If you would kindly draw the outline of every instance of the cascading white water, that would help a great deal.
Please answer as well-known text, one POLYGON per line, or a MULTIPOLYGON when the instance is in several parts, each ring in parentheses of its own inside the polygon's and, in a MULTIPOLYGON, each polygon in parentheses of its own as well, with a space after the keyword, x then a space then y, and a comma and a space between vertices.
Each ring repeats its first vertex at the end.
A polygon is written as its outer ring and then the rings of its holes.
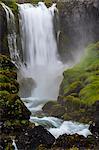
MULTIPOLYGON (((48 9, 44 4, 40 2, 37 6, 34 6, 30 4, 26 4, 18 5, 19 7, 20 19, 20 27, 22 43, 22 52, 23 59, 22 57, 23 63, 21 60, 18 53, 16 43, 16 36, 14 28, 15 28, 15 23, 14 16, 12 12, 9 7, 2 3, 2 5, 6 12, 7 17, 8 33, 8 42, 10 54, 12 61, 21 69, 19 69, 21 73, 24 78, 30 78, 34 80, 36 84, 36 88, 31 90, 31 92, 30 97, 25 98, 26 103, 28 108, 32 111, 35 112, 41 109, 46 100, 55 99, 57 98, 58 92, 58 88, 62 78, 62 73, 64 69, 63 63, 59 61, 59 57, 57 51, 57 46, 54 34, 54 25, 53 27, 54 12, 56 8, 55 5, 54 5, 48 9)), ((67 122, 63 122, 62 120, 52 117, 46 117, 40 118, 31 116, 30 120, 36 123, 41 124, 48 127, 56 127, 54 128, 50 128, 49 131, 56 137, 57 137, 61 134, 66 133, 72 134, 76 132, 80 134, 84 134, 87 135, 91 133, 88 130, 88 126, 86 125, 78 125, 77 123, 67 122)), ((17 148, 14 140, 13 139, 13 144, 16 150, 17 150, 17 148)), ((65 64, 65 68, 66 70, 66 66, 65 64)))
POLYGON ((18 60, 20 60, 19 57, 17 49, 16 38, 17 40, 16 35, 16 31, 15 18, 13 13, 11 9, 3 3, 1 3, 1 4, 4 9, 6 13, 7 21, 8 36, 8 45, 11 59, 16 66, 18 67, 18 65, 20 61, 18 60))
POLYGON ((40 2, 39 2, 37 6, 33 6, 32 4, 23 4, 19 5, 20 23, 20 27, 22 42, 23 64, 24 62, 25 66, 21 68, 21 72, 23 72, 24 76, 28 78, 29 77, 33 78, 36 84, 36 88, 32 90, 31 95, 29 96, 39 98, 40 100, 49 99, 56 99, 58 94, 58 92, 59 82, 62 76, 63 67, 62 62, 59 61, 59 58, 57 50, 57 45, 55 37, 53 21, 54 17, 54 12, 56 8, 54 3, 53 6, 49 8, 46 7, 44 3, 40 2))
POLYGON ((24 61, 27 65, 27 67, 32 67, 35 65, 41 66, 56 65, 57 63, 57 47, 54 35, 53 22, 53 11, 55 10, 49 9, 44 5, 45 4, 40 2, 37 7, 36 7, 31 4, 27 4, 19 5, 19 9, 21 20, 21 31, 22 39, 23 55, 23 59, 24 61))

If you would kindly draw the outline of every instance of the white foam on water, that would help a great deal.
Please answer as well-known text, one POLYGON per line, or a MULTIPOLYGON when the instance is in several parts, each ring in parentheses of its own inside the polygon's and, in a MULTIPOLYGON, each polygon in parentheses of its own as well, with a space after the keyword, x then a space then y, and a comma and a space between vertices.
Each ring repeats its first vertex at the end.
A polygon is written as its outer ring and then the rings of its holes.
POLYGON ((49 132, 57 138, 58 137, 63 134, 65 134, 65 133, 69 135, 70 133, 71 135, 77 133, 80 135, 82 135, 86 137, 89 135, 91 135, 91 133, 88 128, 89 128, 89 125, 86 125, 75 122, 69 121, 64 121, 59 128, 51 128, 50 127, 49 132))
POLYGON ((36 117, 32 117, 31 116, 30 121, 35 123, 39 125, 40 124, 46 127, 47 126, 50 128, 47 128, 50 133, 56 138, 57 138, 61 135, 65 134, 66 133, 67 135, 71 135, 76 133, 80 135, 84 135, 82 136, 87 137, 89 135, 91 135, 91 133, 88 128, 89 128, 89 125, 87 124, 83 124, 75 122, 69 121, 64 121, 60 119, 53 117, 44 117, 40 118, 36 117))
POLYGON ((15 149, 13 150, 18 150, 17 146, 16 145, 15 140, 14 139, 12 145, 13 145, 15 149))

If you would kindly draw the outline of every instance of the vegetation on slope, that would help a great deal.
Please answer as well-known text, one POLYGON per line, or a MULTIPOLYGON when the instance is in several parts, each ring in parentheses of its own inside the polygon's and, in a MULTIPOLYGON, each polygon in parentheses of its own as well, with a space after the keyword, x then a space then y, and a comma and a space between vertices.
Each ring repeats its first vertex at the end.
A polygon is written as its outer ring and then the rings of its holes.
POLYGON ((99 99, 99 42, 95 43, 97 44, 92 44, 86 49, 86 53, 85 55, 80 62, 80 63, 75 66, 71 69, 65 71, 64 73, 64 77, 63 81, 61 85, 60 91, 60 95, 65 96, 72 95, 73 93, 77 94, 77 95, 81 102, 83 102, 85 104, 90 105, 92 104, 99 99))
MULTIPOLYGON (((95 112, 95 107, 98 100, 99 102, 99 42, 95 43, 97 44, 92 44, 87 47, 85 54, 81 60, 79 64, 75 65, 73 68, 66 70, 63 74, 64 77, 62 82, 60 88, 59 96, 57 101, 55 104, 54 103, 50 109, 54 107, 55 109, 55 105, 60 105, 64 107, 65 109, 65 113, 60 117, 66 120, 74 120, 84 122, 88 122, 94 118, 93 115, 95 112)), ((48 107, 49 103, 47 103, 43 108, 44 112, 48 113, 47 111, 46 108, 48 107)), ((53 116, 55 116, 54 113, 53 116)), ((50 114, 51 114, 51 112, 49 113, 50 114)))

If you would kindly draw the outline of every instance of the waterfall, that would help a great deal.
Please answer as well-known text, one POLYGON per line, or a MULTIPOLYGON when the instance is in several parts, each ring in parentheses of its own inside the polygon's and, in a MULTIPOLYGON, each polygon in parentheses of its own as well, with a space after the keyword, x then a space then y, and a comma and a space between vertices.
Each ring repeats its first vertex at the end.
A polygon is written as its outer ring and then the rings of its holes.
MULTIPOLYGON (((24 4, 18 5, 19 9, 19 15, 20 19, 19 22, 21 38, 22 45, 22 49, 21 53, 17 48, 16 38, 15 25, 15 20, 14 15, 9 7, 2 3, 2 7, 3 7, 6 13, 7 18, 8 34, 8 42, 10 54, 12 60, 19 69, 19 74, 20 86, 21 84, 22 77, 24 79, 23 81, 24 86, 22 87, 27 89, 26 90, 24 89, 24 96, 23 100, 27 103, 25 103, 28 108, 29 108, 32 113, 36 112, 42 109, 42 107, 46 101, 50 100, 54 100, 57 98, 58 94, 59 86, 62 79, 62 73, 64 69, 65 68, 69 66, 65 65, 63 65, 59 58, 57 47, 57 43, 55 38, 54 23, 53 24, 54 16, 54 11, 58 11, 57 10, 54 3, 52 7, 48 8, 41 2, 39 2, 38 5, 34 6, 30 4, 24 4), (29 88, 30 84, 35 84, 35 87, 31 86, 31 89, 29 88), (27 90, 31 91, 32 92, 28 95, 30 96, 26 96, 28 91, 27 90), (20 52, 22 57, 21 59, 20 57, 20 52)), ((48 127, 50 132, 56 137, 60 135, 65 133, 70 134, 77 133, 86 136, 91 134, 88 129, 88 125, 79 124, 61 120, 57 118, 51 117, 46 117, 40 118, 31 116, 30 121, 48 127)), ((13 145, 16 150, 17 150, 17 146, 16 145, 15 140, 13 140, 13 145)))
POLYGON ((20 66, 18 66, 20 61, 18 60, 20 60, 17 48, 17 41, 16 43, 17 40, 16 35, 16 31, 15 18, 13 13, 11 9, 3 3, 1 3, 1 4, 4 9, 6 13, 7 21, 8 36, 8 45, 11 59, 14 64, 18 67, 20 66))
MULTIPOLYGON (((37 7, 36 5, 36 7, 31 4, 27 4, 19 5, 19 9, 21 20, 20 19, 21 32, 22 40, 23 56, 23 60, 25 64, 26 62, 27 67, 31 67, 35 64, 36 65, 44 66, 45 64, 47 65, 51 64, 55 65, 55 64, 57 61, 57 47, 54 35, 53 20, 53 13, 54 9, 48 9, 44 4, 44 3, 39 2, 37 7)), ((53 5, 52 8, 54 7, 53 5)))
POLYGON ((37 103, 37 101, 32 105, 34 106, 41 102, 41 100, 50 99, 56 99, 58 95, 58 89, 60 82, 62 78, 63 65, 61 61, 60 62, 59 57, 57 49, 57 43, 55 38, 54 23, 53 24, 54 16, 54 11, 58 11, 57 10, 54 3, 50 8, 46 7, 44 3, 40 2, 39 1, 38 5, 34 6, 31 4, 23 4, 19 5, 20 29, 22 44, 22 54, 23 66, 20 70, 23 75, 23 77, 33 79, 36 85, 35 89, 31 90, 30 98, 31 96, 32 98, 32 102, 36 100, 34 99, 39 99, 37 103))

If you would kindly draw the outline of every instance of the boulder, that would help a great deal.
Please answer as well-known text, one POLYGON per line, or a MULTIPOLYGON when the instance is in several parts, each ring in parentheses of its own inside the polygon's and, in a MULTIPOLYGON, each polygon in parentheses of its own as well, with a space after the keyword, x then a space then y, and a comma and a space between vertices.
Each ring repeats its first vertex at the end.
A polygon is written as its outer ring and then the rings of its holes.
POLYGON ((55 141, 55 140, 54 136, 45 129, 43 128, 45 127, 40 126, 36 126, 33 128, 27 128, 24 132, 20 133, 17 137, 16 135, 16 144, 18 148, 18 149, 22 150, 20 149, 24 150, 22 149, 27 150, 34 150, 41 144, 45 145, 46 148, 50 148, 53 144, 55 141))
POLYGON ((62 117, 65 112, 66 111, 64 106, 62 106, 56 102, 55 101, 51 101, 47 103, 42 107, 44 108, 42 108, 44 112, 52 116, 57 117, 62 117))

